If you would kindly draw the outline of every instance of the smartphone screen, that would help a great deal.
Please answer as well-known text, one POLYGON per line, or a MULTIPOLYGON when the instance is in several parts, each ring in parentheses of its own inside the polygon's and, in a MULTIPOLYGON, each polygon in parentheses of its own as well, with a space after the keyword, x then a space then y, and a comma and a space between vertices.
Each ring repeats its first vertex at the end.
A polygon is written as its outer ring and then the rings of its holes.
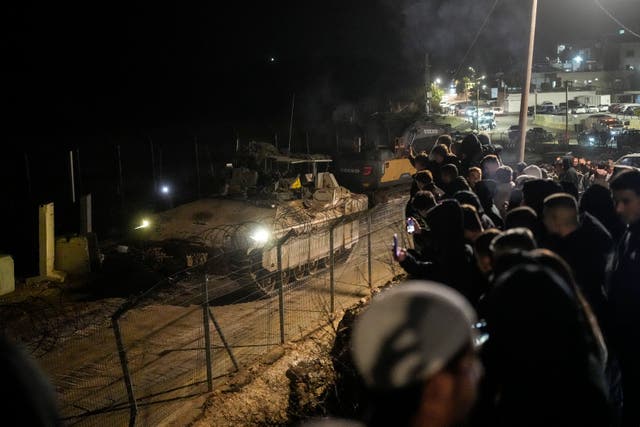
POLYGON ((407 225, 406 230, 407 228, 407 233, 411 234, 415 232, 415 226, 414 221, 412 218, 408 218, 407 221, 407 225))

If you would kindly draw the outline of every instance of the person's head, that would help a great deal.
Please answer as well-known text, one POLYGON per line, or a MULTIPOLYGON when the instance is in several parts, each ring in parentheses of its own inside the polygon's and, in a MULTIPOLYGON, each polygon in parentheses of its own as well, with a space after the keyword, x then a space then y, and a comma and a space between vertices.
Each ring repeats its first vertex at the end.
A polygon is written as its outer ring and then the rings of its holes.
POLYGON ((486 146, 491 145, 491 140, 490 135, 484 132, 479 132, 481 133, 478 133, 477 137, 482 146, 486 146))
POLYGON ((440 145, 441 144, 446 146, 449 151, 453 141, 450 135, 446 134, 444 134, 439 136, 436 142, 436 144, 440 145))
POLYGON ((575 231, 579 225, 577 202, 573 196, 567 193, 559 193, 548 196, 544 201, 543 216, 543 222, 546 229, 549 234, 565 237, 575 231))
POLYGON ((536 180, 528 181, 524 183, 522 188, 523 194, 523 204, 532 208, 537 213, 538 217, 542 217, 543 205, 544 199, 550 195, 562 192, 562 187, 556 182, 550 180, 538 179, 536 180))
POLYGON ((475 166, 468 169, 467 178, 469 185, 473 188, 477 182, 479 182, 482 178, 482 171, 479 167, 475 167, 475 166))
POLYGON ((520 162, 516 164, 515 172, 517 176, 524 174, 524 169, 528 166, 526 162, 520 162))
MULTIPOLYGON (((565 402, 557 402, 570 393, 573 397, 597 405, 593 413, 606 417, 602 409, 609 409, 606 403, 606 387, 603 373, 604 368, 593 344, 593 334, 578 300, 568 284, 555 272, 544 266, 525 262, 517 265, 498 276, 486 303, 486 314, 487 329, 490 337, 483 350, 487 371, 498 388, 502 390, 504 402, 510 402, 513 408, 520 408, 520 417, 523 411, 540 410, 530 415, 538 420, 530 425, 541 425, 539 420, 557 415, 555 411, 566 408, 565 402), (535 403, 530 400, 535 396, 535 403), (555 387, 549 388, 551 382, 555 387)), ((594 425, 609 425, 601 420, 592 420, 594 425)), ((506 425, 512 425, 516 419, 506 421, 506 425)), ((560 425, 569 425, 566 418, 560 425)), ((592 408, 582 408, 588 412, 592 408)))
POLYGON ((429 157, 426 153, 422 152, 415 157, 414 161, 414 165, 417 171, 421 171, 426 169, 429 163, 429 157))
POLYGON ((415 210, 419 212, 422 217, 426 216, 428 210, 437 205, 437 203, 434 196, 432 192, 423 190, 417 192, 414 196, 412 200, 412 205, 415 210))
POLYGON ((495 173, 495 180, 500 184, 507 184, 512 182, 513 175, 513 171, 511 167, 504 165, 498 168, 495 173))
POLYGON ((540 167, 536 165, 527 165, 523 170, 522 174, 532 176, 538 179, 542 179, 543 178, 542 173, 542 171, 540 167))
POLYGON ((426 169, 416 172, 413 177, 416 183, 417 187, 421 190, 425 189, 433 183, 433 177, 431 171, 426 169))
POLYGON ((480 162, 480 166, 483 172, 483 176, 487 179, 495 179, 495 174, 499 167, 500 167, 500 163, 496 155, 491 154, 484 157, 480 162))
POLYGON ((466 240, 470 242, 475 241, 478 236, 483 232, 482 224, 476 209, 475 207, 469 204, 462 204, 461 207, 463 211, 464 229, 464 235, 466 240))
POLYGON ((636 170, 630 170, 622 173, 612 180, 610 184, 614 200, 616 212, 626 224, 633 224, 640 221, 640 171, 636 170))
POLYGON ((537 244, 531 230, 524 228, 514 228, 502 232, 491 241, 490 249, 493 265, 495 266, 497 260, 502 256, 510 252, 518 252, 529 251, 537 248, 537 244))
POLYGON ((477 266, 482 273, 487 276, 491 273, 492 267, 490 246, 493 239, 500 234, 500 230, 493 228, 485 230, 478 236, 474 242, 474 249, 477 266))
POLYGON ((528 229, 535 233, 537 227, 538 221, 537 215, 533 209, 527 206, 519 206, 506 213, 504 220, 504 229, 506 230, 521 227, 527 228, 528 229))
POLYGON ((437 144, 433 146, 433 147, 430 154, 430 158, 434 161, 439 164, 441 164, 445 161, 446 157, 450 154, 447 146, 443 144, 437 144))
POLYGON ((475 312, 464 297, 449 287, 434 282, 414 281, 404 283, 373 298, 371 303, 356 320, 352 332, 351 350, 356 369, 363 382, 371 400, 371 425, 417 425, 425 418, 437 416, 443 425, 452 425, 462 420, 471 408, 474 402, 481 368, 474 350, 474 331, 471 327, 476 320, 475 312))
POLYGON ((471 160, 481 155, 482 151, 482 147, 480 142, 477 136, 472 133, 465 135, 462 141, 459 148, 459 152, 455 153, 464 161, 471 160))
POLYGON ((561 161, 562 167, 562 169, 566 171, 574 166, 573 159, 572 157, 563 157, 561 161))
POLYGON ((0 377, 4 391, 0 406, 3 410, 3 415, 6 420, 14 419, 13 423, 28 426, 61 426, 60 415, 57 405, 55 392, 49 380, 33 358, 17 345, 0 334, 0 377))
POLYGON ((452 164, 446 164, 442 166, 441 171, 441 178, 442 182, 446 184, 450 184, 458 175, 458 171, 456 166, 452 164))

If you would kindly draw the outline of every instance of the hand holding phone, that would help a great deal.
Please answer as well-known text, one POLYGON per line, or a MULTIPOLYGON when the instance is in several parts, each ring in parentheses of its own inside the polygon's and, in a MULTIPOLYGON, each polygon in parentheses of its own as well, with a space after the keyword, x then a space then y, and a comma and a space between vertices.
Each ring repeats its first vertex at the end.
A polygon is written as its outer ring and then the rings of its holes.
POLYGON ((406 228, 407 232, 407 233, 412 234, 414 233, 416 229, 415 226, 415 220, 412 218, 407 218, 406 222, 407 224, 406 228))

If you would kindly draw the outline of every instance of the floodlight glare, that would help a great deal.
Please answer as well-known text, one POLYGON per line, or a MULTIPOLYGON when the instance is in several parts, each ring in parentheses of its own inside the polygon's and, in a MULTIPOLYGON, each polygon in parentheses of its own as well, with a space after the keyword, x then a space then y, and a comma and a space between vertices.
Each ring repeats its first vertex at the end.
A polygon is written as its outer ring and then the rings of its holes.
POLYGON ((148 228, 150 225, 150 221, 147 219, 143 219, 140 225, 134 228, 137 229, 148 228))

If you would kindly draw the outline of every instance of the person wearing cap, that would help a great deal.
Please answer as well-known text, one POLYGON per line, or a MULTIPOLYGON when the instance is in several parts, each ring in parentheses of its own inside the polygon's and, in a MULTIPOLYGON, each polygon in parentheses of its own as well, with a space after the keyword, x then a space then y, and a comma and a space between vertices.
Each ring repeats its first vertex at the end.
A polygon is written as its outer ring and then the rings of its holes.
POLYGON ((624 404, 623 415, 623 426, 640 426, 640 170, 630 170, 621 173, 612 180, 610 184, 614 199, 616 212, 627 226, 626 230, 617 246, 610 268, 609 301, 611 307, 613 332, 621 366, 623 385, 624 404))
POLYGON ((402 284, 375 297, 370 305, 355 322, 352 336, 351 349, 355 367, 368 392, 369 408, 366 423, 368 427, 385 426, 440 427, 453 426, 463 420, 476 400, 476 392, 482 369, 475 351, 475 331, 472 327, 476 322, 475 312, 462 295, 448 287, 435 282, 415 281, 402 284))

